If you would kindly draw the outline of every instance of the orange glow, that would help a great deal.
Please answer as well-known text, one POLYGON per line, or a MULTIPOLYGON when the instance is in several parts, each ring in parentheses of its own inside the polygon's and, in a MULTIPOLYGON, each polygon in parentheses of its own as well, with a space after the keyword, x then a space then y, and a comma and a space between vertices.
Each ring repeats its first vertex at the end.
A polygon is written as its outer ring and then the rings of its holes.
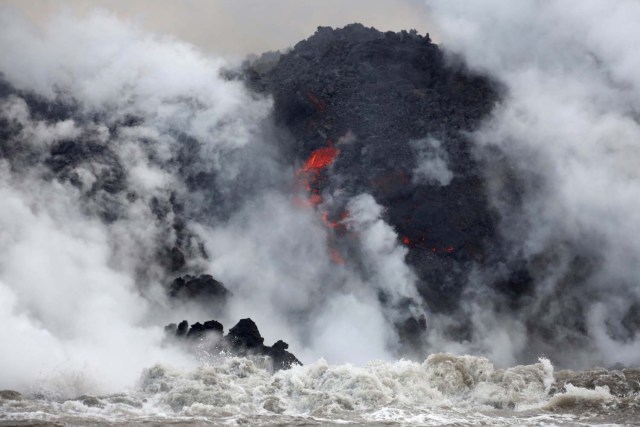
POLYGON ((323 199, 320 193, 319 185, 322 180, 321 172, 333 163, 341 151, 334 147, 330 138, 327 142, 328 146, 317 149, 313 151, 308 159, 302 167, 296 173, 297 178, 296 183, 297 187, 303 186, 309 194, 309 205, 316 206, 322 203, 323 199))
POLYGON ((326 107, 326 102, 315 96, 313 93, 309 92, 308 94, 307 92, 307 97, 314 106, 317 112, 322 113, 325 111, 326 107))
MULTIPOLYGON (((297 196, 294 196, 294 203, 299 206, 306 207, 312 207, 317 206, 323 203, 323 198, 321 194, 321 185, 324 178, 323 171, 333 163, 341 151, 334 147, 331 139, 327 139, 327 146, 314 150, 301 168, 296 171, 296 186, 297 192, 302 188, 306 189, 307 196, 306 201, 297 196)), ((344 233, 345 229, 344 224, 341 222, 349 216, 349 211, 343 211, 338 219, 330 218, 328 212, 322 212, 322 219, 325 226, 336 231, 338 235, 344 233)), ((336 264, 344 265, 345 261, 343 257, 330 240, 327 243, 327 249, 330 260, 336 264)), ((324 103, 311 94, 307 94, 309 98, 316 107, 319 112, 323 111, 325 107, 324 103)), ((326 236, 331 239, 330 235, 326 236)))
POLYGON ((316 206, 322 203, 323 201, 323 199, 321 195, 317 194, 313 194, 308 198, 309 202, 312 206, 316 206))
POLYGON ((302 169, 302 171, 307 172, 312 172, 321 170, 331 165, 339 154, 340 150, 336 148, 331 145, 327 147, 320 148, 312 152, 309 158, 302 169))
POLYGON ((336 229, 344 227, 343 221, 349 217, 349 211, 346 210, 342 212, 337 220, 331 220, 329 217, 328 212, 323 212, 322 217, 323 221, 325 225, 331 228, 336 229))
POLYGON ((337 250, 329 246, 328 248, 330 260, 339 265, 343 265, 345 264, 345 260, 337 250))
POLYGON ((405 236, 402 239, 403 244, 408 246, 409 245, 411 244, 411 239, 409 237, 405 236))

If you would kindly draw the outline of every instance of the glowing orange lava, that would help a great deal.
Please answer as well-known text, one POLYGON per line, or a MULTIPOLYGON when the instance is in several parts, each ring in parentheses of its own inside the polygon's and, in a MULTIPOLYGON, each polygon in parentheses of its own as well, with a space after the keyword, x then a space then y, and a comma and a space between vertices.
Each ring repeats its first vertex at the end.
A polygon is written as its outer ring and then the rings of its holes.
POLYGON ((329 146, 320 148, 312 152, 309 158, 302 169, 302 171, 307 172, 313 172, 318 171, 324 169, 332 164, 340 153, 340 150, 334 147, 333 146, 331 140, 328 141, 329 146))
POLYGON ((322 217, 324 224, 328 227, 335 229, 343 228, 345 226, 344 225, 343 221, 348 218, 350 214, 348 210, 344 210, 336 220, 330 220, 328 212, 323 212, 322 217))
POLYGON ((345 261, 341 254, 334 248, 330 246, 329 245, 328 250, 330 259, 335 263, 340 265, 344 265, 345 261))
MULTIPOLYGON (((294 199, 294 203, 303 207, 314 207, 323 203, 323 199, 321 193, 322 182, 325 177, 324 172, 333 163, 340 153, 339 149, 334 147, 331 139, 327 139, 327 146, 314 150, 301 168, 296 171, 296 193, 299 193, 302 188, 306 189, 307 196, 306 200, 302 200, 296 195, 294 199)), ((343 211, 338 218, 330 218, 329 213, 325 211, 322 214, 322 220, 326 227, 333 230, 339 235, 344 233, 346 229, 343 222, 349 215, 349 211, 343 211)), ((328 234, 327 248, 329 257, 334 264, 344 265, 345 261, 343 257, 336 248, 332 236, 328 234)), ((319 111, 324 110, 324 104, 310 93, 309 98, 316 106, 319 111)))
POLYGON ((308 203, 313 206, 316 206, 322 203, 323 199, 320 193, 320 186, 322 179, 322 172, 333 163, 341 151, 334 147, 330 138, 327 142, 328 146, 317 149, 312 152, 308 159, 300 169, 296 173, 297 178, 296 183, 299 188, 302 184, 309 194, 308 203))

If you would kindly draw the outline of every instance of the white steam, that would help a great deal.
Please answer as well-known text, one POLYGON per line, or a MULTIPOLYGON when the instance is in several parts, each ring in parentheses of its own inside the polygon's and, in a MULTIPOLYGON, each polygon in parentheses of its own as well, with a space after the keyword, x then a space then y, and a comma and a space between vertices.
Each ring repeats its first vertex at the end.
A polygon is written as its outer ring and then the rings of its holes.
MULTIPOLYGON (((640 3, 631 0, 541 1, 518 1, 494 0, 467 2, 446 0, 428 2, 444 47, 464 57, 470 67, 495 77, 506 87, 503 99, 493 116, 474 137, 481 145, 500 148, 527 184, 521 210, 503 203, 505 182, 494 188, 497 205, 502 211, 507 234, 530 262, 537 260, 536 298, 528 308, 543 322, 545 312, 562 318, 562 310, 584 310, 586 334, 591 341, 576 358, 578 363, 640 364, 640 340, 636 333, 624 340, 612 339, 612 330, 640 297, 640 246, 635 236, 640 228, 640 173, 637 166, 640 162, 640 57, 637 50, 640 40, 640 3), (576 271, 575 256, 582 257, 583 266, 576 271)), ((510 348, 515 354, 527 342, 515 333, 510 348)), ((559 324, 558 337, 563 333, 559 324)))
POLYGON ((230 320, 249 314, 263 330, 267 342, 283 337, 303 360, 310 362, 322 357, 333 363, 351 362, 361 364, 373 359, 391 359, 398 340, 391 326, 406 319, 410 315, 418 316, 423 313, 417 306, 399 307, 404 302, 418 300, 413 273, 404 261, 406 249, 398 245, 397 235, 380 217, 382 209, 369 194, 356 197, 347 206, 350 213, 346 226, 355 235, 366 266, 340 265, 331 259, 327 227, 321 222, 319 213, 295 205, 290 195, 266 193, 250 202, 225 225, 200 230, 205 235, 212 259, 211 270, 221 277, 234 294, 229 311, 230 320), (379 300, 379 292, 384 292, 389 301, 383 305, 379 300))
POLYGON ((353 246, 368 258, 368 265, 338 265, 330 257, 329 230, 315 209, 297 207, 292 201, 294 168, 281 166, 268 123, 271 101, 251 95, 240 83, 221 77, 225 62, 204 56, 190 45, 145 33, 99 9, 82 21, 62 14, 42 28, 33 28, 6 11, 0 12, 0 76, 20 92, 5 98, 0 108, 0 117, 13 131, 1 152, 8 157, 0 172, 0 317, 1 324, 0 388, 26 389, 42 382, 44 391, 56 384, 56 393, 69 397, 87 392, 116 391, 131 384, 143 367, 159 362, 187 365, 193 361, 162 345, 162 325, 187 318, 192 322, 218 318, 228 328, 240 318, 253 317, 269 344, 281 338, 291 343, 291 350, 307 362, 322 356, 333 362, 356 362, 391 358, 397 338, 392 325, 422 311, 406 302, 416 297, 413 274, 404 263, 405 249, 399 247, 393 230, 380 219, 381 208, 366 194, 351 202, 353 212, 346 227, 353 233, 353 246), (174 196, 182 200, 191 223, 187 224, 205 244, 210 260, 190 260, 189 269, 208 272, 224 282, 234 295, 225 313, 189 311, 190 307, 172 308, 166 297, 166 286, 172 279, 157 261, 158 248, 172 248, 180 238, 173 227, 174 211, 160 217, 152 206, 167 206, 174 196), (78 163, 65 164, 64 175, 52 175, 50 150, 67 141, 107 150, 94 152, 78 163), (53 120, 33 106, 33 95, 55 105, 69 117, 53 120), (184 173, 203 178, 196 190, 189 192, 184 173), (114 179, 113 189, 101 188, 104 179, 114 179), (66 385, 58 382, 68 372, 74 373, 66 385), (393 304, 381 304, 380 292, 393 304), (176 160, 185 153, 190 153, 186 160, 176 160))
MULTIPOLYGON (((4 166, 0 178, 0 195, 3 201, 0 211, 0 287, 0 320, 4 326, 0 335, 3 346, 0 356, 2 386, 23 389, 36 386, 40 382, 69 371, 83 374, 87 383, 99 381, 98 390, 103 391, 124 387, 151 360, 169 360, 178 364, 184 357, 158 347, 163 334, 160 329, 144 327, 144 320, 149 314, 150 306, 136 291, 132 277, 110 266, 111 252, 108 231, 99 221, 84 218, 76 209, 77 193, 56 183, 46 184, 32 180, 15 182, 4 166)), ((59 392, 67 395, 86 392, 88 384, 66 384, 60 379, 59 392)))
POLYGON ((83 22, 59 15, 40 33, 8 13, 0 12, 0 74, 14 87, 73 109, 73 118, 54 122, 42 120, 20 96, 7 97, 0 108, 0 116, 18 133, 2 148, 13 157, 13 166, 1 165, 0 192, 3 202, 0 208, 0 282, 3 349, 0 353, 2 387, 24 390, 64 372, 79 372, 87 379, 61 388, 60 393, 73 396, 87 391, 114 391, 131 384, 142 368, 157 360, 184 364, 188 359, 172 350, 161 348, 162 324, 175 320, 167 313, 162 283, 168 280, 153 262, 158 246, 172 245, 176 238, 171 229, 172 213, 162 223, 150 209, 151 199, 167 200, 172 192, 181 192, 182 185, 167 166, 178 148, 177 133, 208 143, 204 163, 219 164, 221 153, 246 145, 268 111, 269 102, 251 98, 241 85, 220 78, 222 62, 204 57, 188 45, 148 35, 100 10, 83 22), (42 164, 54 143, 68 139, 110 147, 117 159, 95 157, 71 168, 71 175, 77 178, 75 185, 47 178, 48 171, 42 164), (128 192, 112 193, 92 189, 116 160, 122 167, 128 192), (105 224, 95 215, 104 214, 106 209, 114 212, 116 221, 105 224), (131 116, 140 124, 123 128, 112 126, 131 116))
POLYGON ((417 155, 417 164, 413 171, 413 180, 418 183, 437 184, 443 186, 447 186, 453 178, 453 173, 448 166, 448 156, 440 140, 432 137, 428 137, 420 140, 410 141, 417 155))

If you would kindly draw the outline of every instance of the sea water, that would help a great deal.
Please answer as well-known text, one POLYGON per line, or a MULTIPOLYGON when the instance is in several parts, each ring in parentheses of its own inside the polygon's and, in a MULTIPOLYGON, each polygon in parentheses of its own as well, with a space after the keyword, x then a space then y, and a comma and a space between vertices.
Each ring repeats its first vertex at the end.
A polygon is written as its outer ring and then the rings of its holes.
POLYGON ((208 425, 276 425, 280 426, 333 425, 374 426, 382 425, 461 426, 483 425, 492 426, 512 425, 561 426, 596 425, 640 425, 640 396, 636 390, 617 397, 609 390, 616 385, 601 384, 592 389, 556 382, 553 365, 543 358, 536 364, 497 369, 486 358, 434 353, 422 363, 403 360, 393 362, 373 361, 361 367, 349 365, 332 365, 323 360, 307 365, 273 373, 264 358, 210 358, 193 370, 181 370, 163 365, 152 366, 142 372, 138 381, 131 389, 116 394, 68 396, 69 382, 79 381, 77 377, 60 378, 57 384, 39 385, 18 400, 0 399, 0 425, 59 425, 82 426, 132 425, 154 426, 159 425, 189 426, 208 425))

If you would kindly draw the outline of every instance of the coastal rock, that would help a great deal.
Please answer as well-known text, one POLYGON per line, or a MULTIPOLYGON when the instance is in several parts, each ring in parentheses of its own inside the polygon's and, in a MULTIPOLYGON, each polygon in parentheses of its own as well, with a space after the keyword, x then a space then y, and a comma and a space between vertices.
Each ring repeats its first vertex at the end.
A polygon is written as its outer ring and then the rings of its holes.
POLYGON ((567 384, 587 389, 593 389, 606 386, 613 396, 623 397, 640 392, 640 369, 636 368, 627 368, 619 370, 614 369, 610 370, 603 368, 596 368, 580 371, 562 370, 555 373, 555 384, 551 391, 554 394, 560 392, 564 392, 567 384))
POLYGON ((208 333, 216 333, 221 336, 223 332, 223 325, 215 320, 210 320, 212 321, 207 321, 202 324, 198 322, 192 325, 187 334, 187 338, 194 338, 196 339, 202 337, 208 333))
POLYGON ((242 319, 234 326, 230 329, 226 339, 235 352, 245 352, 250 351, 253 349, 259 349, 263 347, 264 338, 260 334, 256 324, 250 318, 242 319))
POLYGON ((279 339, 273 346, 269 347, 265 347, 265 353, 272 358, 274 367, 275 370, 288 369, 294 366, 302 364, 293 354, 287 351, 289 345, 285 342, 279 339))
POLYGON ((271 358, 274 371, 286 369, 302 364, 293 354, 287 351, 289 345, 280 339, 272 346, 264 346, 264 339, 261 335, 255 322, 249 318, 240 320, 235 326, 230 329, 227 335, 223 336, 224 327, 220 322, 213 320, 207 321, 202 324, 197 322, 189 327, 188 321, 184 320, 179 325, 173 324, 165 326, 165 332, 170 340, 179 342, 187 345, 200 344, 204 342, 211 347, 211 352, 237 356, 267 356, 271 358), (212 336, 214 339, 209 340, 212 336))
POLYGON ((19 392, 12 390, 0 390, 0 399, 9 400, 22 400, 22 396, 19 392))
POLYGON ((222 306, 231 295, 232 295, 221 282, 215 279, 211 275, 205 274, 197 276, 187 275, 174 279, 169 289, 169 295, 174 298, 192 301, 196 301, 200 303, 209 305, 222 306))

